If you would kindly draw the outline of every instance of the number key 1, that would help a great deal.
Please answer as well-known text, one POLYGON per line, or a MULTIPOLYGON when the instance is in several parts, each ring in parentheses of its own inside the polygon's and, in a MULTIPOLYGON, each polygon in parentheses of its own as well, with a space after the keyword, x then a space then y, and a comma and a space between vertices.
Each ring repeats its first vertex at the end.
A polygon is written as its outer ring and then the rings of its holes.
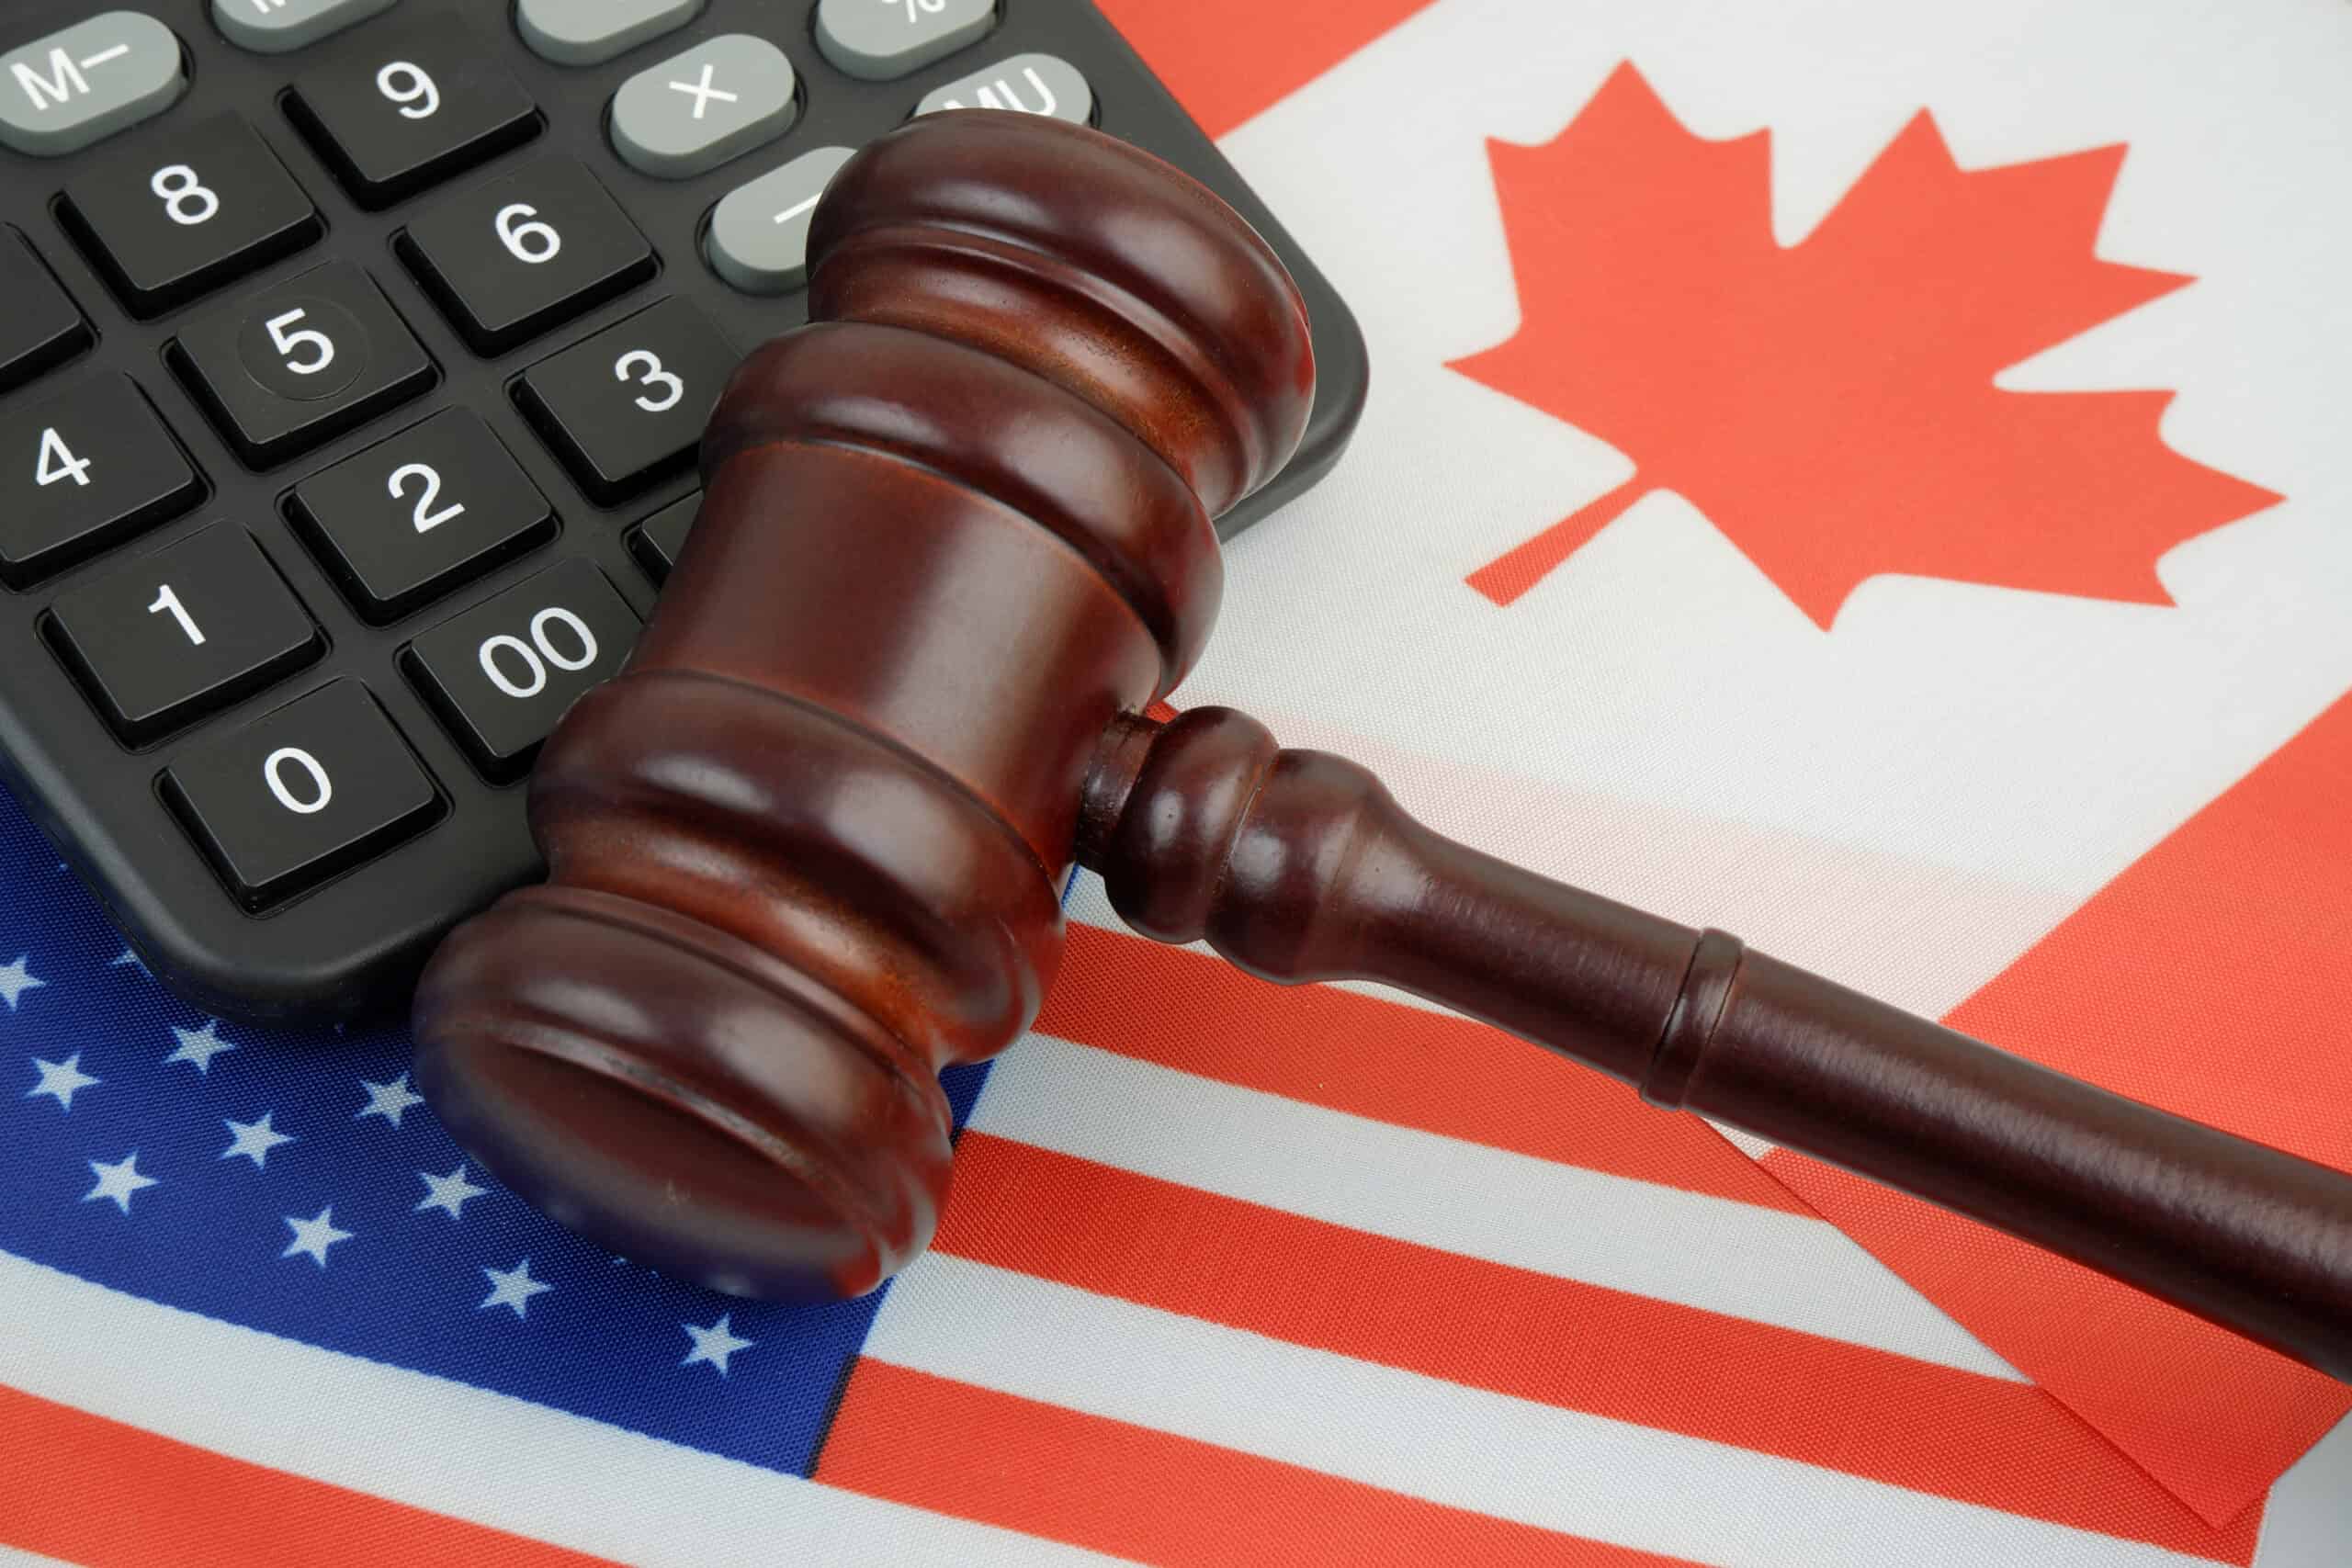
POLYGON ((318 630, 250 536, 232 525, 216 524, 60 597, 46 620, 51 638, 124 741, 141 744, 259 689, 319 655, 322 643, 318 630))
POLYGON ((318 67, 298 79, 287 101, 288 112, 360 205, 372 210, 388 207, 537 135, 541 121, 529 96, 453 9, 446 7, 423 14, 401 13, 368 29, 367 49, 318 67))

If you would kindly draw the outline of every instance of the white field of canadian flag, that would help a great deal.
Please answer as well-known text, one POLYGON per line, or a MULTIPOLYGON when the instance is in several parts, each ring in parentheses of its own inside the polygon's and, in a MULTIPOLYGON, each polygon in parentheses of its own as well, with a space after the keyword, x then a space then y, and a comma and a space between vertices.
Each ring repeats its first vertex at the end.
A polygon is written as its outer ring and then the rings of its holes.
MULTIPOLYGON (((1375 768, 1426 821, 1494 853, 1750 942, 1909 1007, 2312 1149, 2352 1122, 2352 11, 2335 0, 1708 4, 1703 0, 1104 0, 1352 305, 1371 343, 1373 395, 1351 451, 1324 485, 1233 546, 1218 637, 1178 705, 1225 702, 1375 768), (1733 412, 1781 396, 1754 380, 1764 326, 1722 350, 1730 378, 1670 474, 1519 389, 1492 355, 1564 303, 1562 256, 1623 258, 1601 204, 1539 200, 1548 177, 1626 196, 1671 232, 1677 197, 1743 182, 1777 249, 1803 248, 1897 144, 1940 178, 2068 159, 2016 245, 2194 278, 1990 370, 2002 394, 2175 393, 2098 468, 2114 489, 2267 492, 2145 553, 2133 598, 1900 570, 1931 526, 2048 540, 2052 520, 1969 513, 1953 498, 1988 467, 2035 477, 2001 429, 1906 430, 1902 376, 1823 429, 1733 412), (1816 505, 1886 547, 1849 592, 1791 591, 1784 520, 1816 505), (1631 502, 1499 592, 1495 567, 1616 495, 1631 502), (1742 493, 1704 465, 1715 429, 1788 486, 1742 493), (1627 148, 1694 170, 1689 190, 1658 185, 1627 148), (1856 517, 1849 476, 1868 469, 1886 515, 1856 517), (1915 506, 1879 457, 1921 453, 1915 506)), ((1066 969, 1037 1028, 991 1072, 959 1144, 957 1190, 936 1246, 883 1299, 806 1474, 159 1303, 0 1252, 0 1475, 40 1473, 40 1535, 0 1514, 0 1545, 90 1563, 390 1562, 1461 1564, 1759 1568, 2339 1568, 2352 1551, 2352 1430, 2333 1391, 1922 1220, 1476 1026, 1366 987, 1278 990, 1130 935, 1082 877, 1066 969), (147 1504, 161 1494, 229 1544, 186 1551, 147 1504)), ((741 1316, 692 1335, 684 1398, 741 1391, 786 1332, 741 1316)), ((1863 293, 1939 317, 1982 302, 1895 259, 1863 293)), ((557 1293, 469 1306, 467 1325, 556 1323, 557 1293)), ((1821 319, 1821 357, 1871 363, 1850 323, 1821 319)), ((1623 272, 1672 271, 1687 259, 1657 248, 1623 272)), ((1702 208, 1691 243, 1729 243, 1702 208)), ((2065 495, 2109 492, 2052 468, 2065 495)))

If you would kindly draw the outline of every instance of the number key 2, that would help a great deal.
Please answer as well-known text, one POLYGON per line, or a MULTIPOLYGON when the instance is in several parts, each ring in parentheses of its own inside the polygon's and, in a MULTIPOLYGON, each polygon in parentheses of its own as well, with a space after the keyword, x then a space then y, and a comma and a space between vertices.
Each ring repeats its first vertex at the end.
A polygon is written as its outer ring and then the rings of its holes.
POLYGON ((368 30, 366 50, 320 66, 297 80, 287 101, 287 111, 359 204, 373 211, 391 205, 537 136, 541 121, 531 100, 478 37, 448 7, 413 16, 403 12, 368 30))
POLYGON ((352 429, 429 389, 436 377, 433 362, 371 279, 356 264, 339 259, 311 269, 193 322, 167 347, 167 357, 243 459, 251 468, 267 468, 352 429))
POLYGON ((306 195, 246 120, 226 112, 174 131, 166 141, 145 135, 96 161, 66 186, 59 211, 62 220, 130 311, 141 318, 153 317, 312 243, 324 231, 320 217, 306 195))
POLYGON ((602 574, 585 559, 573 558, 547 569, 422 635, 406 651, 403 660, 411 677, 460 739, 484 774, 497 782, 521 776, 538 746, 574 698, 619 671, 639 630, 639 619, 602 574))
POLYGON ((130 377, 109 373, 92 377, 49 399, 16 408, 0 419, 0 452, 7 466, 0 471, 0 581, 20 589, 66 565, 195 506, 203 495, 202 483, 179 446, 130 377))
POLYGON ((555 518, 548 502, 478 414, 452 408, 297 485, 289 499, 289 513, 339 583, 370 620, 393 619, 462 581, 540 543, 555 533, 555 518))
POLYGON ((216 524, 60 597, 47 618, 51 639, 124 740, 140 744, 246 695, 315 658, 323 646, 318 630, 250 536, 232 525, 216 524))
POLYGON ((359 682, 340 678, 240 729, 198 746, 167 768, 162 781, 165 799, 247 908, 264 908, 378 852, 431 823, 441 812, 441 800, 424 769, 359 682))
POLYGON ((515 383, 514 395, 528 418, 562 457, 582 486, 599 504, 609 504, 691 462, 708 412, 740 358, 703 313, 680 299, 664 299, 529 368, 515 383))
POLYGON ((642 283, 658 270, 653 250, 582 162, 568 155, 548 155, 442 202, 414 221, 395 241, 400 254, 477 354, 492 357, 642 283))

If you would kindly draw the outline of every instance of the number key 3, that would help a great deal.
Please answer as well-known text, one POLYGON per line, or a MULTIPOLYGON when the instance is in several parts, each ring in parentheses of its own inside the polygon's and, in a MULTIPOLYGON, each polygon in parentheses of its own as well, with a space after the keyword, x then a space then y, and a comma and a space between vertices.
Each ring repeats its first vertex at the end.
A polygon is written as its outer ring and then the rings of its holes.
POLYGON ((607 505, 690 462, 707 414, 740 356, 703 314, 682 299, 662 300, 531 367, 515 384, 516 400, 594 499, 607 505))
POLYGON ((537 136, 541 121, 530 98, 452 7, 415 14, 404 11, 369 28, 367 49, 318 66, 297 80, 287 101, 287 111, 359 204, 372 210, 390 206, 537 136))
POLYGON ((322 648, 318 630, 250 536, 232 524, 215 524, 170 547, 132 561, 61 597, 46 617, 45 631, 121 739, 141 744, 255 691, 315 658, 322 648))
POLYGON ((130 310, 141 318, 157 315, 316 241, 324 230, 306 194, 245 120, 226 112, 174 131, 167 141, 145 134, 98 158, 66 186, 59 210, 62 220, 130 310))
POLYGON ((551 154, 447 199, 412 223, 395 241, 401 255, 478 354, 494 356, 652 277, 657 265, 652 249, 580 159, 551 154))

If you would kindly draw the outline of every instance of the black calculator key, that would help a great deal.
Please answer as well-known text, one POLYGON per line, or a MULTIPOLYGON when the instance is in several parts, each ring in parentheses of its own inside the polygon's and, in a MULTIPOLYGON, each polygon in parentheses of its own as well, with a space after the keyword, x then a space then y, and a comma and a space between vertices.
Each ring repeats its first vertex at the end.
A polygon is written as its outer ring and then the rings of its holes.
POLYGON ((15 388, 76 355, 94 343, 95 335, 75 304, 17 230, 0 227, 0 299, 7 303, 0 312, 0 392, 15 388))
POLYGON ((207 740, 171 764, 163 776, 163 791, 184 825, 245 908, 260 908, 376 854, 426 826, 440 814, 441 801, 426 772, 371 696, 357 681, 340 678, 233 732, 207 740))
POLYGON ((639 619, 602 574, 585 559, 572 558, 543 570, 420 636, 404 655, 409 673, 488 777, 501 781, 521 776, 542 740, 575 698, 619 671, 640 628, 639 619))
POLYGON ((315 658, 322 650, 320 633, 249 534, 230 524, 216 524, 60 597, 50 614, 50 631, 57 646, 119 735, 138 744, 248 694, 315 658))
POLYGON ((532 547, 555 534, 555 517, 548 502, 479 415, 455 408, 442 412, 297 485, 289 499, 290 515, 363 615, 379 622, 395 618, 471 576, 532 547))
POLYGON ((451 196, 411 223, 396 242, 403 258, 477 354, 494 356, 651 278, 658 267, 652 248, 584 164, 571 155, 541 157, 480 186, 451 196))
POLYGON ((594 500, 607 505, 692 462, 707 414, 741 357, 700 310, 674 297, 658 303, 532 367, 516 381, 515 396, 527 415, 594 500))
POLYGON ((194 507, 203 495, 202 482, 176 442, 130 378, 118 373, 94 376, 51 398, 14 408, 0 419, 0 580, 19 589, 83 557, 194 507))
POLYGON ((426 12, 401 10, 362 35, 366 43, 298 78, 287 100, 287 111, 361 207, 379 210, 537 136, 541 121, 531 98, 452 8, 426 12))
POLYGON ((324 229, 309 197, 247 121, 233 113, 223 113, 162 135, 147 134, 94 161, 65 186, 60 215, 132 314, 144 318, 161 313, 315 242, 324 229))
POLYGON ((248 467, 270 467, 357 426, 429 389, 436 376, 432 361, 373 281, 354 263, 337 259, 218 309, 185 330, 168 347, 175 367, 248 467))
POLYGON ((660 511, 634 530, 628 541, 633 555, 657 585, 662 583, 674 568, 687 534, 697 514, 703 498, 698 491, 660 511))

